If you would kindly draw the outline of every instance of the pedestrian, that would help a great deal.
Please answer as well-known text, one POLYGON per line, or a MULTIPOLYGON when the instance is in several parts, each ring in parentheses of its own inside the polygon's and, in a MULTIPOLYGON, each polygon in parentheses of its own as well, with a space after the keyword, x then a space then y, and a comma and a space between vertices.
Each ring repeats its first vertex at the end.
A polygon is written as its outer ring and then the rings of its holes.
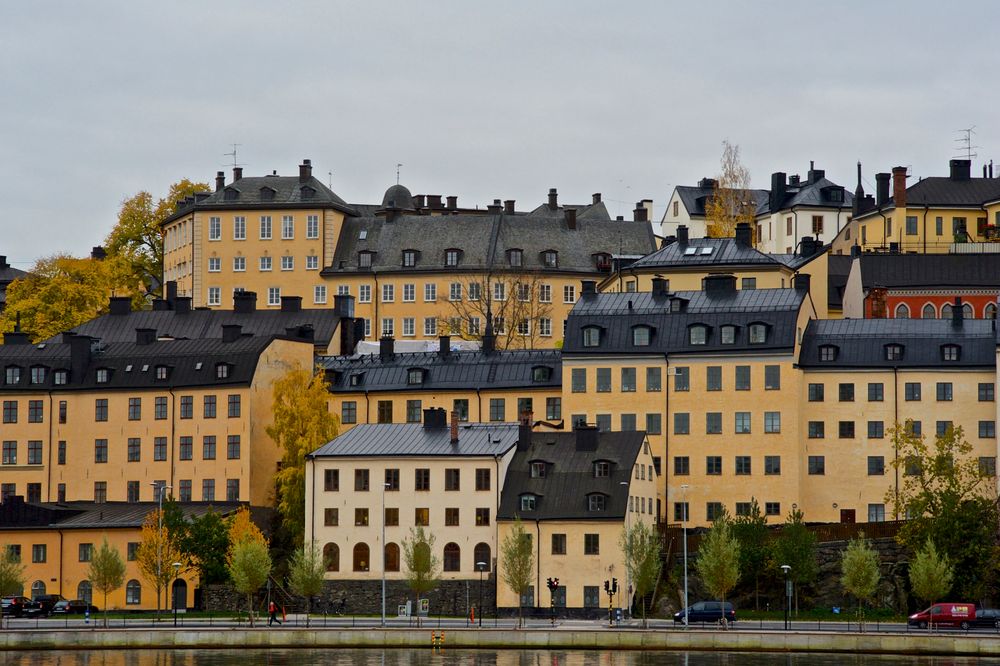
POLYGON ((269 627, 275 622, 280 625, 282 624, 282 621, 277 618, 278 607, 273 600, 269 602, 269 616, 268 625, 269 627))

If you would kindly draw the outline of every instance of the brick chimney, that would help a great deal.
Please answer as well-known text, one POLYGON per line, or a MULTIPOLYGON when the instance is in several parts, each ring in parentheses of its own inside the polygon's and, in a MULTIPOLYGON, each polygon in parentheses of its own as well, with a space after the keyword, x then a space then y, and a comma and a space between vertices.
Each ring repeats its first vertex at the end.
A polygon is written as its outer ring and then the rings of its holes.
POLYGON ((233 166, 233 180, 234 182, 242 179, 243 175, 243 167, 233 166))
POLYGON ((893 197, 894 203, 897 208, 902 208, 906 206, 906 187, 907 167, 897 166, 892 169, 892 175, 893 197))
POLYGON ((312 168, 310 159, 304 159, 302 164, 299 167, 299 182, 304 183, 308 182, 312 176, 312 168))
POLYGON ((548 208, 551 210, 558 210, 558 196, 556 188, 550 188, 548 194, 548 208))
POLYGON ((225 176, 224 171, 218 171, 216 175, 216 183, 215 190, 219 191, 225 188, 225 176))
POLYGON ((457 410, 453 410, 450 414, 450 443, 455 446, 459 441, 459 413, 457 410))

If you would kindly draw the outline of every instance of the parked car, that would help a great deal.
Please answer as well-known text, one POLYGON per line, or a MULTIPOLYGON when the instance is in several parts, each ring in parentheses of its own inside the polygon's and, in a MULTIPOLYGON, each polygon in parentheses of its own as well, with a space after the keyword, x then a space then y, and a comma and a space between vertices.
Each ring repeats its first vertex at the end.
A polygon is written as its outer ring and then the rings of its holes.
POLYGON ((83 614, 89 611, 92 614, 97 613, 99 608, 82 600, 62 600, 57 602, 52 609, 52 615, 71 614, 83 614))
POLYGON ((674 614, 674 623, 715 623, 720 621, 724 616, 729 623, 736 623, 736 615, 732 603, 716 601, 700 601, 674 614))
POLYGON ((908 626, 914 626, 925 629, 929 624, 945 627, 959 627, 964 630, 970 628, 976 620, 977 615, 974 603, 954 602, 936 604, 924 610, 909 616, 908 626))
POLYGON ((7 596, 0 599, 0 612, 3 616, 16 617, 21 617, 25 616, 27 607, 30 605, 31 601, 29 598, 22 596, 7 596))
POLYGON ((43 617, 47 616, 52 612, 53 608, 57 602, 66 600, 60 594, 42 594, 35 597, 28 606, 26 610, 26 615, 30 617, 42 616, 43 617))
POLYGON ((975 627, 986 627, 1000 629, 1000 609, 976 609, 976 616, 972 624, 975 627))

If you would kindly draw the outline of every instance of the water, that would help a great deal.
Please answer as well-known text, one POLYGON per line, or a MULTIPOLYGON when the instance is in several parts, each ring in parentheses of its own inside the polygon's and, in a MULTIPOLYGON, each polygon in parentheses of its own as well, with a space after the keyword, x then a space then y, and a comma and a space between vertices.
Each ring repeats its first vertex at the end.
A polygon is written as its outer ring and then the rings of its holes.
POLYGON ((406 649, 390 650, 372 649, 168 650, 129 650, 0 652, 0 666, 255 666, 259 664, 278 666, 618 666, 763 666, 782 665, 789 666, 868 665, 961 666, 975 664, 1000 664, 1000 659, 799 653, 778 654, 713 652, 520 650, 445 650, 436 653, 429 648, 424 650, 406 649))

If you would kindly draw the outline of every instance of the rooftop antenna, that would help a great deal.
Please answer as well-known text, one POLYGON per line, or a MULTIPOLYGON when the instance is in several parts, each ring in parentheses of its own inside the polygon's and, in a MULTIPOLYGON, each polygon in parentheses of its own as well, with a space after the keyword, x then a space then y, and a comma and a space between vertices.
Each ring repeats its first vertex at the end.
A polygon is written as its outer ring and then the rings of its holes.
POLYGON ((229 166, 236 167, 244 166, 244 164, 237 161, 237 151, 238 147, 242 145, 238 143, 232 143, 233 148, 232 152, 226 153, 223 155, 232 158, 232 164, 229 166))
POLYGON ((396 175, 397 179, 396 184, 398 185, 400 181, 400 168, 405 165, 401 163, 397 163, 396 168, 396 175))
POLYGON ((953 141, 958 144, 958 149, 966 154, 956 156, 956 158, 964 158, 971 161, 978 154, 972 151, 980 146, 973 145, 973 141, 972 137, 975 133, 974 131, 976 126, 972 126, 968 128, 962 129, 956 131, 960 136, 953 141))
POLYGON ((332 190, 332 170, 328 172, 328 188, 332 190))

